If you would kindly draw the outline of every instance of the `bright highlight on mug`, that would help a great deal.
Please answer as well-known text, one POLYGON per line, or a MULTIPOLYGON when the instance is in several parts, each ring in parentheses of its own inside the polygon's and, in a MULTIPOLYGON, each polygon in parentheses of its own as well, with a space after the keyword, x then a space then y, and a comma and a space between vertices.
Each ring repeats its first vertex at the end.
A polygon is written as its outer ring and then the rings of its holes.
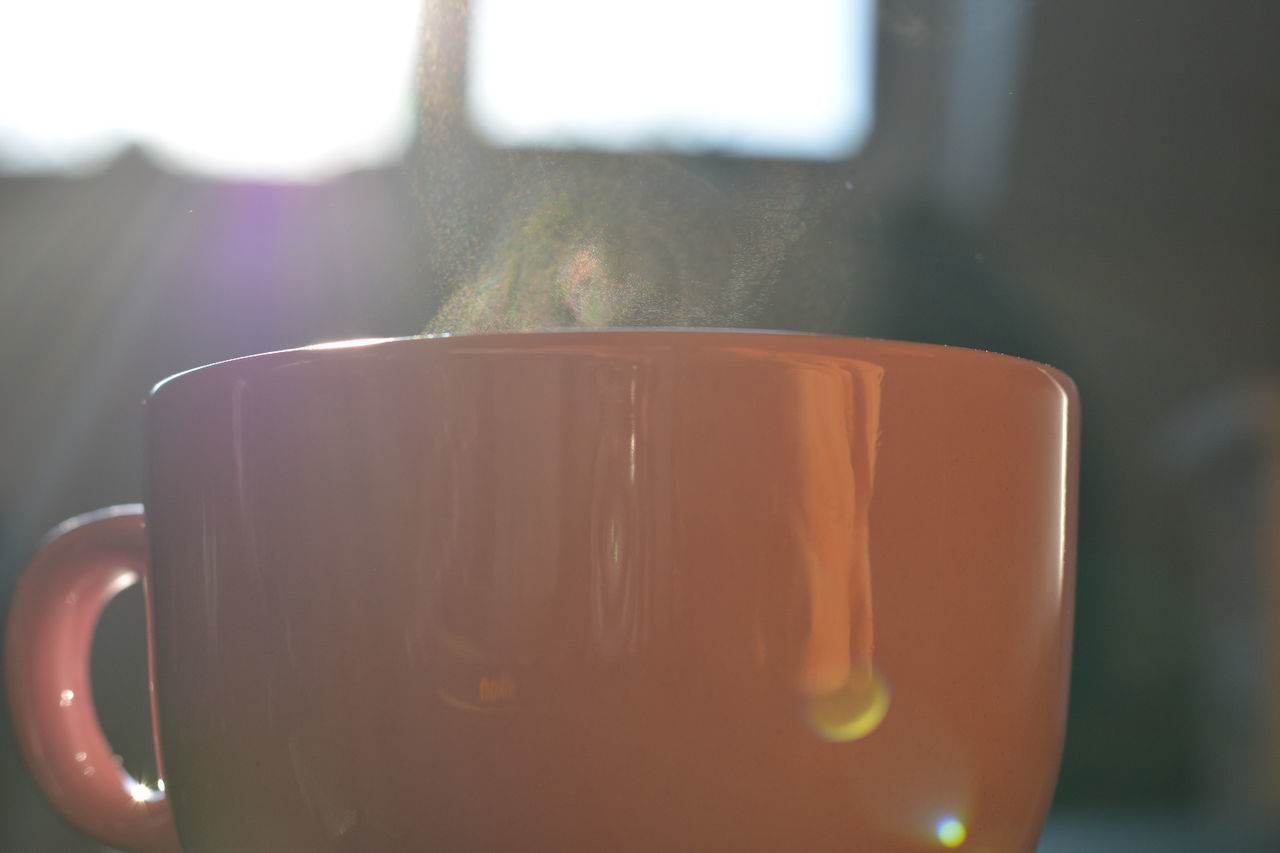
POLYGON ((148 802, 160 798, 163 788, 161 784, 158 789, 153 789, 147 785, 141 782, 134 781, 129 787, 129 793, 131 797, 135 802, 142 803, 148 802))

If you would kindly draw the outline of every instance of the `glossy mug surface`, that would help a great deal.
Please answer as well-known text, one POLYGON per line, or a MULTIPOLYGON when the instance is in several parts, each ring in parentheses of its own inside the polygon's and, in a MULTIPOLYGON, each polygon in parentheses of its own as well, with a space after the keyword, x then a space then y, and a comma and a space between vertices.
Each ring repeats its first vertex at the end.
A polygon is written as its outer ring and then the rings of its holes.
POLYGON ((267 354, 204 367, 164 381, 148 400, 147 583, 154 700, 165 791, 137 799, 174 824, 184 851, 942 850, 1033 851, 1053 792, 1064 731, 1073 596, 1077 404, 1071 380, 1044 365, 970 350, 805 335, 709 331, 582 331, 366 342, 267 354))

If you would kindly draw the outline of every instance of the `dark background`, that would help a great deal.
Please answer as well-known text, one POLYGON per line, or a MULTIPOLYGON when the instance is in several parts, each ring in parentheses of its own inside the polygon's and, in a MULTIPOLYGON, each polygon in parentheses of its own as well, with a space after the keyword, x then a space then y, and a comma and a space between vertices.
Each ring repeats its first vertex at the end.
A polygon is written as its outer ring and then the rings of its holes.
MULTIPOLYGON (((1052 363, 1077 379, 1084 407, 1077 634, 1070 727, 1056 805, 1044 850, 1274 849, 1280 806, 1280 470, 1280 55, 1280 3, 1049 0, 981 13, 981 3, 884 2, 880 7, 877 125, 832 226, 853 254, 847 309, 822 330, 995 349, 1052 363)), ((219 359, 335 338, 416 334, 432 319, 443 293, 429 278, 433 248, 414 160, 309 186, 209 181, 168 173, 134 149, 90 175, 0 178, 0 604, 44 531, 67 516, 141 497, 140 402, 151 385, 170 373, 219 359)), ((93 665, 103 723, 129 769, 146 775, 151 759, 140 595, 134 589, 109 608, 93 665)), ((58 822, 23 770, 5 720, 0 740, 0 850, 94 850, 58 822)))

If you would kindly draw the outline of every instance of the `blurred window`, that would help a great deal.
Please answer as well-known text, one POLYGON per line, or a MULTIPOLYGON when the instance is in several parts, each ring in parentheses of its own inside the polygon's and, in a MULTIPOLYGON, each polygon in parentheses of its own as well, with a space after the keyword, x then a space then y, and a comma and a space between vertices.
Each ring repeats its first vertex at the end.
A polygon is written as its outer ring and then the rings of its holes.
POLYGON ((871 126, 875 11, 871 0, 791 0, 787 3, 744 3, 731 0, 471 0, 468 105, 476 129, 493 144, 506 147, 575 147, 617 150, 652 148, 800 159, 841 159, 859 149, 871 126))
POLYGON ((0 173, 89 169, 128 144, 141 144, 166 164, 195 173, 227 177, 314 179, 399 157, 413 132, 413 76, 420 0, 222 0, 216 3, 167 0, 44 0, 29 2, 0 3, 0 173))

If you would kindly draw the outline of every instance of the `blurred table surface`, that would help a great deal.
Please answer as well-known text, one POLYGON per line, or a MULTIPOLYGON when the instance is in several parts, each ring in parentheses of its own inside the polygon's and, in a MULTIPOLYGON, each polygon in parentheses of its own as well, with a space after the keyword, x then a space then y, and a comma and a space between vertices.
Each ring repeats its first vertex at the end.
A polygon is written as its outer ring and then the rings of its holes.
MULTIPOLYGON (((1179 853, 1275 853, 1280 850, 1280 820, 1269 823, 1173 812, 1147 811, 1075 811, 1055 810, 1051 815, 1036 853, 1179 853)), ((13 850, 38 851, 54 849, 29 834, 25 837, 8 839, 19 843, 13 850)), ((89 844, 74 848, 83 853, 119 853, 108 848, 89 844)))
POLYGON ((1092 811, 1064 812, 1054 811, 1049 820, 1036 853, 1157 853, 1273 853, 1280 850, 1280 822, 1273 823, 1169 812, 1096 812, 1092 811))

